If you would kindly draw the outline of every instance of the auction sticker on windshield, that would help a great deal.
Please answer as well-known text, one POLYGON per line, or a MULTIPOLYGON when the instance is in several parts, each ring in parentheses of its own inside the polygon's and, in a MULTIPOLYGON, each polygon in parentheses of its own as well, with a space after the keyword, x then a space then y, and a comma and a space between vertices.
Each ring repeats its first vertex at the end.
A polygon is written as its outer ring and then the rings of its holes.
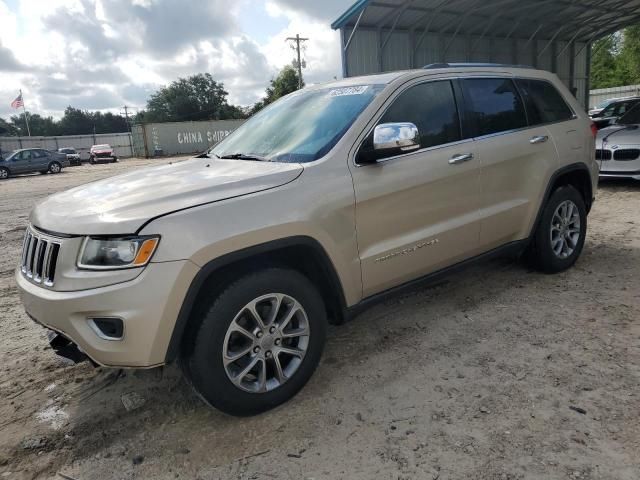
POLYGON ((330 97, 346 96, 353 95, 360 95, 366 92, 369 86, 355 86, 353 87, 346 87, 342 88, 334 89, 329 92, 330 97))

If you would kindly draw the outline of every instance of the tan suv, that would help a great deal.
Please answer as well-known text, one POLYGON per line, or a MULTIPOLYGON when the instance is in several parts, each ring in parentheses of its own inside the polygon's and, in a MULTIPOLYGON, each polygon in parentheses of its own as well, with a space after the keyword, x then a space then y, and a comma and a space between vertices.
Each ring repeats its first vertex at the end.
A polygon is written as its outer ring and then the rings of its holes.
POLYGON ((373 302, 401 287, 432 279, 473 260, 508 252, 522 252, 542 271, 552 273, 568 269, 581 254, 598 175, 590 119, 555 75, 531 69, 493 65, 443 65, 433 68, 348 79, 306 89, 287 96, 260 112, 205 155, 180 163, 139 170, 53 195, 33 209, 16 278, 28 315, 52 331, 54 348, 67 356, 77 347, 96 363, 107 366, 148 368, 179 361, 188 380, 206 402, 230 414, 247 415, 265 411, 291 398, 309 380, 321 357, 328 323, 342 323, 373 302))

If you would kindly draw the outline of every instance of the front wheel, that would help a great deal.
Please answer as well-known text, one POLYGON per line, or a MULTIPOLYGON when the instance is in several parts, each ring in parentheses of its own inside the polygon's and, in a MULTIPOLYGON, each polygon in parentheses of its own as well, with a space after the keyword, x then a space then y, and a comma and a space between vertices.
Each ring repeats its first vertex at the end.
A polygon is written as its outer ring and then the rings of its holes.
POLYGON ((552 194, 545 207, 529 250, 529 257, 534 267, 545 273, 556 273, 566 270, 575 264, 583 249, 585 241, 587 228, 587 215, 584 199, 575 187, 569 185, 560 187, 552 194))
POLYGON ((56 162, 52 162, 49 166, 48 171, 53 174, 56 174, 61 172, 62 171, 62 167, 60 163, 56 162))
POLYGON ((304 276, 296 271, 282 268, 271 268, 240 278, 215 298, 201 316, 197 330, 190 332, 191 344, 182 363, 186 375, 196 392, 209 404, 228 414, 241 416, 254 415, 273 408, 290 399, 307 383, 318 365, 325 342, 327 320, 324 303, 315 286, 304 276))
POLYGON ((9 171, 8 169, 4 167, 0 167, 0 180, 3 180, 8 178, 9 176, 9 171))

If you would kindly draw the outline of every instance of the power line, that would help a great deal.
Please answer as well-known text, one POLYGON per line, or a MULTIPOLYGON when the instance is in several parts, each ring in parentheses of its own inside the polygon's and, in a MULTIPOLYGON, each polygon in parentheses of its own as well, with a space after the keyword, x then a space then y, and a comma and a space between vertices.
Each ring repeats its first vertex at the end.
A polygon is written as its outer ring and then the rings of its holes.
POLYGON ((302 66, 301 53, 301 45, 305 42, 309 40, 309 38, 303 38, 298 34, 296 34, 296 37, 288 37, 285 41, 293 42, 292 47, 297 53, 297 62, 295 62, 298 69, 299 81, 299 89, 301 89, 303 85, 302 70, 303 64, 302 66))

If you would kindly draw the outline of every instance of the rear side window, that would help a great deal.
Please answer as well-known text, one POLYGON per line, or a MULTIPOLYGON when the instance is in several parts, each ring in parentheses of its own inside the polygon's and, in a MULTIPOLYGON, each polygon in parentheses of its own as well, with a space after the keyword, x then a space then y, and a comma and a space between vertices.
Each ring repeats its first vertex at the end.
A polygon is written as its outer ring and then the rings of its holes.
POLYGON ((519 88, 525 101, 530 124, 533 125, 565 121, 573 118, 573 113, 562 96, 552 84, 546 81, 526 79, 518 79, 516 81, 519 88))
POLYGON ((523 103, 513 81, 509 79, 493 78, 461 79, 466 109, 466 120, 471 136, 477 137, 527 127, 527 120, 523 103))
POLYGON ((451 81, 435 81, 414 86, 402 93, 385 113, 379 123, 411 122, 417 126, 421 137, 421 147, 426 148, 454 142, 461 140, 459 118, 451 81))

